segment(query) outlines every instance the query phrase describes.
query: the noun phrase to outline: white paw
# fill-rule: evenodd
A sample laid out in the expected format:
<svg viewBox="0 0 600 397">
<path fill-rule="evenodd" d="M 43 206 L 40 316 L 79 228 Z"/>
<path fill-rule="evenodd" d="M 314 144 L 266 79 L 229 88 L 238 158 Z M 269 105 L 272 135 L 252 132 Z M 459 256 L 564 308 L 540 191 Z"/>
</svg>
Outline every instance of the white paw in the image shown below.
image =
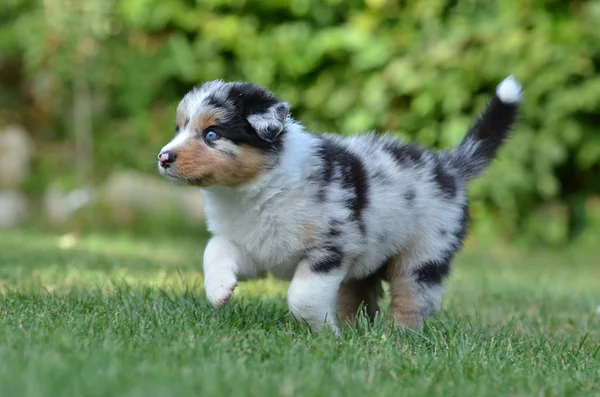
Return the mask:
<svg viewBox="0 0 600 397">
<path fill-rule="evenodd" d="M 208 300 L 213 307 L 219 308 L 229 301 L 237 284 L 237 276 L 233 273 L 220 273 L 211 277 L 207 277 L 204 284 L 206 295 Z"/>
</svg>

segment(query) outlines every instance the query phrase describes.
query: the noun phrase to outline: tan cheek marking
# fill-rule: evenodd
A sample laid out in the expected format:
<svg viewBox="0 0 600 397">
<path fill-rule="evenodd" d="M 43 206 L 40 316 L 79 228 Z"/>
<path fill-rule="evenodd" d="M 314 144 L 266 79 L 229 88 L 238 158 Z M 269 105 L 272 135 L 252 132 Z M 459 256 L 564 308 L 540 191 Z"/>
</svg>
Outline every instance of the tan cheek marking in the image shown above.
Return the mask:
<svg viewBox="0 0 600 397">
<path fill-rule="evenodd" d="M 256 177 L 266 169 L 267 159 L 258 149 L 247 146 L 239 146 L 235 156 L 229 156 L 215 149 L 207 147 L 204 143 L 194 138 L 190 138 L 176 150 L 176 154 L 175 171 L 183 177 L 191 180 L 195 179 L 203 181 L 202 185 L 217 184 L 233 187 L 248 182 Z"/>
<path fill-rule="evenodd" d="M 265 170 L 268 162 L 267 157 L 257 149 L 245 145 L 241 145 L 238 150 L 235 157 L 225 155 L 220 162 L 218 167 L 214 169 L 214 174 L 215 182 L 228 186 L 236 186 L 250 181 L 255 178 Z"/>
<path fill-rule="evenodd" d="M 197 179 L 204 179 L 210 176 L 213 170 L 217 169 L 220 158 L 217 156 L 203 144 L 193 138 L 190 138 L 176 150 L 177 159 L 175 163 L 175 171 L 180 175 L 190 180 Z"/>
</svg>

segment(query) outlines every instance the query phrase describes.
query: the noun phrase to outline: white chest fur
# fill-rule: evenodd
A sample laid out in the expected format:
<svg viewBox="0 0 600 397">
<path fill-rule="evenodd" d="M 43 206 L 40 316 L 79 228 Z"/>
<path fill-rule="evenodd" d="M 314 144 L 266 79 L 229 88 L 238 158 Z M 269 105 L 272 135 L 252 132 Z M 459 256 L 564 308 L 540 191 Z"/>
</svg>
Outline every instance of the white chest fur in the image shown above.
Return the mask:
<svg viewBox="0 0 600 397">
<path fill-rule="evenodd" d="M 299 206 L 289 205 L 303 200 L 294 200 L 293 197 L 302 195 L 302 191 L 285 191 L 273 192 L 271 198 L 268 191 L 262 193 L 260 198 L 241 197 L 239 192 L 227 189 L 212 189 L 204 192 L 205 200 L 205 209 L 209 231 L 216 235 L 224 236 L 238 246 L 243 254 L 245 263 L 239 264 L 241 272 L 246 271 L 251 275 L 267 270 L 272 272 L 276 276 L 289 279 L 293 274 L 294 270 L 304 251 L 305 246 L 302 241 L 302 229 L 303 219 L 306 219 L 306 213 Z"/>
<path fill-rule="evenodd" d="M 288 134 L 285 144 L 286 148 L 276 168 L 255 185 L 246 189 L 233 189 L 216 187 L 203 190 L 208 228 L 213 234 L 226 237 L 241 249 L 246 263 L 240 265 L 242 269 L 247 268 L 250 274 L 266 270 L 270 271 L 276 276 L 290 279 L 306 248 L 306 230 L 314 227 L 320 217 L 320 209 L 311 204 L 312 200 L 307 199 L 312 193 L 306 182 L 305 175 L 313 137 L 299 130 L 300 126 L 292 126 L 293 131 Z"/>
</svg>

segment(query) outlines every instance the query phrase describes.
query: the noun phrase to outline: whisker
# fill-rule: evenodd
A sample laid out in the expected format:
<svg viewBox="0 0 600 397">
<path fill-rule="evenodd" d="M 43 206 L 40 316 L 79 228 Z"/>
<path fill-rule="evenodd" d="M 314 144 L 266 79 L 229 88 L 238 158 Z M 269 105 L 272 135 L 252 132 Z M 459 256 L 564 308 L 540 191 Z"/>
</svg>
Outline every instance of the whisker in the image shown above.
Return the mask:
<svg viewBox="0 0 600 397">
<path fill-rule="evenodd" d="M 157 165 L 156 162 L 153 162 L 148 164 L 143 167 L 144 172 L 147 172 L 151 170 L 151 169 L 158 170 L 156 169 Z"/>
</svg>

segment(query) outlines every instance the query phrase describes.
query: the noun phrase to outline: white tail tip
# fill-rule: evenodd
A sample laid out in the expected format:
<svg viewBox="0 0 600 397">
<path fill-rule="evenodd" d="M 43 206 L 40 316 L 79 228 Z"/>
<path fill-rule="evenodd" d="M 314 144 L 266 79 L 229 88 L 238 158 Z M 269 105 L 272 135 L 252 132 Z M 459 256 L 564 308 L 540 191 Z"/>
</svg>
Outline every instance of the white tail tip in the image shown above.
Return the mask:
<svg viewBox="0 0 600 397">
<path fill-rule="evenodd" d="M 522 98 L 522 89 L 521 85 L 512 74 L 506 78 L 497 86 L 496 93 L 497 97 L 504 103 L 515 104 L 521 102 Z"/>
</svg>

